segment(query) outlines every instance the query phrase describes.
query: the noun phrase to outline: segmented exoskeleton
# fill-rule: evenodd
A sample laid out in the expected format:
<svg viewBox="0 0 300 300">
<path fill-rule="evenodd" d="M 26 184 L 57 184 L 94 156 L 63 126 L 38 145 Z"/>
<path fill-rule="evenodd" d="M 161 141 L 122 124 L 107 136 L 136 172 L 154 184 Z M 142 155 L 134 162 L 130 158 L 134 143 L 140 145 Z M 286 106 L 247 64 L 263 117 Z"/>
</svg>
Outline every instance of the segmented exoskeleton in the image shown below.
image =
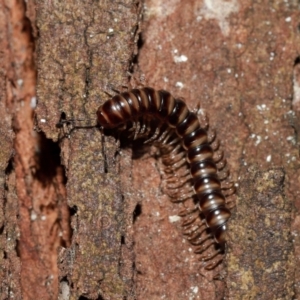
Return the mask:
<svg viewBox="0 0 300 300">
<path fill-rule="evenodd" d="M 184 233 L 192 243 L 198 245 L 196 252 L 202 252 L 213 243 L 205 244 L 205 240 L 200 237 L 203 229 L 209 228 L 210 234 L 220 246 L 214 255 L 203 257 L 206 261 L 225 249 L 227 224 L 231 214 L 227 204 L 225 195 L 232 193 L 234 189 L 233 184 L 226 181 L 228 174 L 224 169 L 226 162 L 223 158 L 222 151 L 219 151 L 219 144 L 214 135 L 208 134 L 207 128 L 201 126 L 197 113 L 190 111 L 184 101 L 174 98 L 169 92 L 162 90 L 158 91 L 152 88 L 146 87 L 141 89 L 136 89 L 116 95 L 99 107 L 97 113 L 97 119 L 100 127 L 106 129 L 115 129 L 119 131 L 125 131 L 131 139 L 143 138 L 146 143 L 152 143 L 159 148 L 162 162 L 165 166 L 166 179 L 174 202 L 184 201 L 193 194 L 197 196 L 197 204 L 194 209 L 186 209 L 180 212 L 183 220 Z M 176 177 L 176 172 L 185 166 L 187 172 Z M 198 207 L 205 221 L 195 222 L 199 217 Z M 206 268 L 213 267 L 214 263 Z M 188 182 L 193 182 L 189 186 Z"/>
</svg>

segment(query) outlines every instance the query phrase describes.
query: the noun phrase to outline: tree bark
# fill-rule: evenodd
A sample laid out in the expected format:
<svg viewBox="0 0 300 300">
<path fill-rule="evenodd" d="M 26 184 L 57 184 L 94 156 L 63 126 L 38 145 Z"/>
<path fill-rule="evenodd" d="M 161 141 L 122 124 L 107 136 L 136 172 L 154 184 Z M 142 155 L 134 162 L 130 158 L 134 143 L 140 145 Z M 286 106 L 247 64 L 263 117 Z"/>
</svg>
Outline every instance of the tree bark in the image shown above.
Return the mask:
<svg viewBox="0 0 300 300">
<path fill-rule="evenodd" d="M 38 106 L 36 111 L 38 124 L 47 137 L 55 140 L 59 139 L 62 132 L 55 127 L 63 113 L 67 119 L 93 120 L 87 124 L 96 125 L 95 111 L 101 103 L 117 90 L 128 85 L 128 73 L 136 46 L 140 4 L 135 1 L 95 1 L 61 3 L 51 2 L 37 4 L 37 23 L 39 30 L 38 53 Z M 62 162 L 65 168 L 67 177 L 67 199 L 73 215 L 71 219 L 72 237 L 70 246 L 61 250 L 59 269 L 59 278 L 64 291 L 70 291 L 72 300 L 84 297 L 91 299 L 125 299 L 132 299 L 133 279 L 133 252 L 133 246 L 129 238 L 125 238 L 127 226 L 126 202 L 123 201 L 120 186 L 120 178 L 119 163 L 117 158 L 118 148 L 114 139 L 103 137 L 97 128 L 88 129 L 84 128 L 71 131 L 69 137 L 60 139 Z"/>
<path fill-rule="evenodd" d="M 300 230 L 299 225 L 299 122 L 299 6 L 296 1 L 176 1 L 82 1 L 20 1 L 0 0 L 0 125 L 1 139 L 0 162 L 0 248 L 1 254 L 0 299 L 224 299 L 290 299 L 299 297 Z M 170 91 L 175 97 L 183 97 L 191 109 L 200 104 L 210 117 L 210 127 L 215 127 L 230 168 L 232 178 L 237 184 L 236 203 L 229 226 L 229 238 L 224 262 L 211 271 L 206 270 L 191 246 L 184 238 L 178 214 L 184 204 L 173 204 L 164 192 L 159 160 L 148 154 L 137 158 L 130 148 L 120 148 L 117 140 L 101 134 L 95 125 L 97 107 L 117 91 L 123 91 L 140 84 L 143 77 L 147 86 Z M 62 119 L 74 120 L 83 127 L 71 129 L 66 133 L 55 125 Z"/>
</svg>

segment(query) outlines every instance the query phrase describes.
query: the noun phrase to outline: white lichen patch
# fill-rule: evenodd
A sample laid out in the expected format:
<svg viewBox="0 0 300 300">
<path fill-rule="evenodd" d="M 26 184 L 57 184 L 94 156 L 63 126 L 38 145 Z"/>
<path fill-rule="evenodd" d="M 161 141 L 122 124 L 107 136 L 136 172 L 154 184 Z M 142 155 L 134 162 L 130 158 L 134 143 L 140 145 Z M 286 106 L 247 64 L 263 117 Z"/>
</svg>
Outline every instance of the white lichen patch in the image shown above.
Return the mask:
<svg viewBox="0 0 300 300">
<path fill-rule="evenodd" d="M 222 0 L 204 0 L 203 3 L 200 13 L 205 19 L 216 19 L 218 22 L 220 28 L 224 36 L 228 36 L 230 32 L 229 22 L 228 19 L 231 14 L 234 13 L 238 12 L 239 8 L 239 4 L 237 0 L 226 1 Z M 199 19 L 197 15 L 197 20 Z"/>
<path fill-rule="evenodd" d="M 293 105 L 299 105 L 300 101 L 300 87 L 299 72 L 298 68 L 295 67 L 294 71 L 293 82 Z"/>
<path fill-rule="evenodd" d="M 260 135 L 257 135 L 256 137 L 255 146 L 259 145 L 260 144 L 262 139 Z"/>
<path fill-rule="evenodd" d="M 70 298 L 70 288 L 68 282 L 64 281 L 63 280 L 60 284 L 60 290 L 58 298 L 58 300 L 69 300 Z"/>
<path fill-rule="evenodd" d="M 199 290 L 200 289 L 196 286 L 192 287 L 191 288 L 192 292 L 195 294 L 197 294 Z"/>
<path fill-rule="evenodd" d="M 286 17 L 288 18 L 285 18 L 286 23 L 287 22 L 291 22 L 292 18 L 290 17 Z"/>
<path fill-rule="evenodd" d="M 183 55 L 179 55 L 179 56 L 176 55 L 172 58 L 174 58 L 174 62 L 176 63 L 180 63 L 185 62 L 188 60 L 187 56 Z"/>
<path fill-rule="evenodd" d="M 182 82 L 176 82 L 175 84 L 175 88 L 176 87 L 180 89 L 182 89 L 184 85 Z"/>
<path fill-rule="evenodd" d="M 23 79 L 18 79 L 17 82 L 17 83 L 20 88 L 23 84 Z"/>
<path fill-rule="evenodd" d="M 30 104 L 31 108 L 34 109 L 36 108 L 37 102 L 36 97 L 31 97 Z"/>
<path fill-rule="evenodd" d="M 174 216 L 169 216 L 169 221 L 170 223 L 174 223 L 180 221 L 181 219 L 181 217 L 177 215 L 172 215 Z"/>
<path fill-rule="evenodd" d="M 260 104 L 262 105 L 258 105 L 256 106 L 259 111 L 262 111 L 267 109 L 267 108 L 266 104 Z"/>
<path fill-rule="evenodd" d="M 30 214 L 31 221 L 35 221 L 37 219 L 37 215 L 36 212 L 32 211 L 31 212 L 31 216 Z"/>
<path fill-rule="evenodd" d="M 153 1 L 148 2 L 148 4 L 144 6 L 144 10 L 146 15 L 149 16 L 155 16 L 159 18 L 165 18 L 169 15 L 175 12 L 176 11 L 177 6 L 181 4 L 181 0 L 175 0 L 167 1 L 167 2 L 163 0 L 157 0 Z"/>
</svg>

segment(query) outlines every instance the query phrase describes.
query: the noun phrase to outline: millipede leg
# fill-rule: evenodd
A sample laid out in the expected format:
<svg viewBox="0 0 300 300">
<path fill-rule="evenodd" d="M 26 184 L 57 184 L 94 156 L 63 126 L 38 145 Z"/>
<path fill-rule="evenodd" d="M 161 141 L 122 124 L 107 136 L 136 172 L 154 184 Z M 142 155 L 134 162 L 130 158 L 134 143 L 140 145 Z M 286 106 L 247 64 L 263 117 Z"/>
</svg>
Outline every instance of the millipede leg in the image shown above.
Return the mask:
<svg viewBox="0 0 300 300">
<path fill-rule="evenodd" d="M 213 269 L 217 267 L 223 260 L 223 256 L 221 256 L 220 259 L 215 260 L 210 263 L 204 267 L 206 268 L 204 269 L 208 270 L 208 271 Z M 209 260 L 210 260 L 220 254 L 220 250 L 219 252 L 216 252 L 216 254 L 208 259 Z"/>
<path fill-rule="evenodd" d="M 199 217 L 199 214 L 190 214 L 189 216 L 185 216 L 183 219 L 182 223 L 182 227 L 187 227 L 194 223 Z"/>
<path fill-rule="evenodd" d="M 160 127 L 157 127 L 155 130 L 154 134 L 148 139 L 143 143 L 146 144 L 147 144 L 155 141 L 158 137 L 160 133 L 160 129 L 161 131 Z"/>
<path fill-rule="evenodd" d="M 233 200 L 226 202 L 226 207 L 230 210 L 232 210 L 236 205 L 235 201 Z"/>
<path fill-rule="evenodd" d="M 167 180 L 167 188 L 172 190 L 173 189 L 178 189 L 184 187 L 184 185 L 188 185 L 189 183 L 192 179 L 190 177 L 186 177 L 184 178 L 180 178 L 175 184 L 174 182 L 170 183 Z"/>
<path fill-rule="evenodd" d="M 183 234 L 186 235 L 190 235 L 200 228 L 205 225 L 205 222 L 202 220 L 200 220 L 199 212 L 199 210 L 197 206 L 193 207 L 195 208 L 186 208 L 180 211 L 178 214 L 182 219 Z M 198 222 L 196 223 L 195 224 L 196 219 Z M 199 223 L 199 220 L 200 221 L 200 225 Z"/>
<path fill-rule="evenodd" d="M 227 164 L 227 160 L 224 158 L 221 159 L 221 160 L 216 163 L 216 166 L 218 170 L 222 170 Z"/>
<path fill-rule="evenodd" d="M 163 169 L 166 174 L 170 177 L 170 174 L 179 174 L 181 175 L 177 176 L 177 179 L 181 178 L 186 177 L 191 174 L 187 174 L 184 170 L 188 168 L 187 164 L 186 159 L 180 154 L 175 157 L 167 161 L 163 160 L 162 161 L 164 165 Z M 181 174 L 179 173 L 184 172 Z"/>
<path fill-rule="evenodd" d="M 197 206 L 193 207 L 195 208 L 185 208 L 178 213 L 179 216 L 184 217 L 190 214 L 197 212 L 199 212 L 199 210 Z"/>
<path fill-rule="evenodd" d="M 140 120 L 136 122 L 135 131 L 134 137 L 133 140 L 137 140 L 136 139 L 145 137 L 149 133 L 151 129 L 149 125 L 147 120 L 143 119 L 140 119 Z"/>
<path fill-rule="evenodd" d="M 150 120 L 147 119 L 146 121 L 145 136 L 148 138 L 151 132 L 151 124 Z"/>
<path fill-rule="evenodd" d="M 128 133 L 128 138 L 132 139 L 133 140 L 134 140 L 136 135 L 137 135 L 137 124 L 136 122 L 132 122 L 132 123 L 127 125 L 127 128 L 122 128 L 122 127 L 118 129 L 121 134 L 125 129 L 126 129 Z"/>
<path fill-rule="evenodd" d="M 224 156 L 224 152 L 220 149 L 216 151 L 215 151 L 213 155 L 213 159 L 215 163 L 217 163 L 222 160 Z"/>
<path fill-rule="evenodd" d="M 161 147 L 165 146 L 163 145 L 166 144 L 169 137 L 171 137 L 172 133 L 173 135 L 173 131 L 170 127 L 169 129 L 165 130 L 162 134 L 157 140 L 157 142 L 161 144 Z"/>
<path fill-rule="evenodd" d="M 169 184 L 174 184 L 178 182 L 178 181 L 182 182 L 186 182 L 190 180 L 192 180 L 192 178 L 188 169 L 184 170 L 184 173 L 180 174 L 180 176 L 179 176 L 176 174 L 171 176 L 169 175 L 163 179 Z"/>
<path fill-rule="evenodd" d="M 216 132 L 215 128 L 211 128 L 208 132 L 208 137 L 207 135 L 208 139 L 208 143 L 210 144 L 213 143 L 216 137 Z"/>
<path fill-rule="evenodd" d="M 205 240 L 212 238 L 210 236 L 206 236 L 206 238 L 204 238 L 202 237 L 206 231 L 206 226 L 204 229 L 200 230 L 201 227 L 199 227 L 199 229 L 194 232 L 187 237 L 187 239 L 191 244 L 197 246 L 195 245 L 200 245 L 205 242 Z"/>
<path fill-rule="evenodd" d="M 235 193 L 236 189 L 233 182 L 226 181 L 224 182 L 225 181 L 221 182 L 221 188 L 223 193 L 225 197 L 227 197 Z"/>
<path fill-rule="evenodd" d="M 214 150 L 212 151 L 217 151 L 219 149 L 220 145 L 220 141 L 216 139 L 217 140 L 214 140 L 211 144 L 211 148 Z"/>
<path fill-rule="evenodd" d="M 197 115 L 199 122 L 202 128 L 205 128 L 203 129 L 208 130 L 209 126 L 209 118 L 207 114 L 204 110 L 200 108 L 200 105 L 194 109 L 193 112 L 194 113 Z"/>
<path fill-rule="evenodd" d="M 168 153 L 163 154 L 162 157 L 162 161 L 164 165 L 169 166 L 169 165 L 171 166 L 175 163 L 185 158 L 185 154 L 183 151 L 179 151 L 181 150 L 181 145 L 179 144 L 176 146 L 175 146 L 173 150 Z"/>
<path fill-rule="evenodd" d="M 172 167 L 174 171 L 175 170 L 178 170 L 186 165 L 186 160 L 182 158 L 182 159 L 177 162 L 174 163 Z"/>
<path fill-rule="evenodd" d="M 168 194 L 170 198 L 171 202 L 175 203 L 184 202 L 189 199 L 194 195 L 194 192 L 191 191 L 191 192 L 182 193 L 182 195 L 179 190 L 178 193 L 176 195 L 172 195 Z"/>
<path fill-rule="evenodd" d="M 218 172 L 218 176 L 221 182 L 222 181 L 223 181 L 229 177 L 229 170 L 226 169 Z"/>
<path fill-rule="evenodd" d="M 128 71 L 127 70 L 127 74 L 130 78 L 130 83 L 132 86 L 137 86 L 139 88 L 141 87 L 142 88 L 146 86 L 147 84 L 145 82 L 145 76 L 142 74 L 140 74 L 140 78 L 138 78 L 132 73 Z M 131 82 L 132 80 L 133 82 L 132 84 Z"/>
<path fill-rule="evenodd" d="M 211 254 L 206 255 L 201 257 L 201 260 L 204 261 L 208 261 L 215 257 L 219 254 L 221 253 L 221 249 L 219 248 L 217 249 Z M 203 253 L 203 251 L 205 251 L 210 247 L 213 245 L 216 245 L 214 244 L 216 243 L 213 242 L 209 243 L 205 249 L 201 252 L 197 252 L 199 253 Z"/>
<path fill-rule="evenodd" d="M 162 184 L 162 188 L 163 192 L 167 194 L 171 199 L 170 200 L 175 203 L 179 202 L 183 202 L 192 197 L 194 193 L 192 185 L 189 182 L 190 178 L 186 177 L 182 178 L 178 178 L 178 180 L 174 182 L 174 179 L 171 181 L 171 176 L 176 176 L 172 170 L 171 171 L 169 175 L 168 173 L 167 180 L 164 179 L 163 178 Z M 174 184 L 170 184 L 168 180 L 168 178 L 172 183 L 173 180 Z M 179 184 L 178 182 L 179 179 Z"/>
<path fill-rule="evenodd" d="M 195 222 L 193 224 L 188 226 L 183 226 L 182 224 L 183 230 L 183 235 L 188 236 L 188 238 L 193 239 L 198 237 L 199 235 L 199 230 L 204 226 L 206 227 L 204 222 Z M 200 219 L 196 220 L 198 221 Z M 198 217 L 199 219 L 199 216 Z"/>
<path fill-rule="evenodd" d="M 200 238 L 198 240 L 194 241 L 190 241 L 193 245 L 197 245 L 199 246 L 195 248 L 194 252 L 198 254 L 202 254 L 204 252 L 213 245 L 215 245 L 215 243 L 212 239 L 211 235 L 209 233 L 204 239 Z M 206 241 L 211 241 L 207 244 L 205 244 Z"/>
<path fill-rule="evenodd" d="M 140 131 L 139 133 L 140 137 L 144 137 L 143 136 L 145 133 L 147 128 L 146 124 L 146 120 L 142 119 L 142 121 L 140 121 L 141 126 L 140 127 Z"/>
<path fill-rule="evenodd" d="M 137 121 L 135 124 L 135 130 L 133 140 L 136 140 L 137 139 L 139 134 L 140 134 L 141 126 L 140 121 Z"/>
</svg>

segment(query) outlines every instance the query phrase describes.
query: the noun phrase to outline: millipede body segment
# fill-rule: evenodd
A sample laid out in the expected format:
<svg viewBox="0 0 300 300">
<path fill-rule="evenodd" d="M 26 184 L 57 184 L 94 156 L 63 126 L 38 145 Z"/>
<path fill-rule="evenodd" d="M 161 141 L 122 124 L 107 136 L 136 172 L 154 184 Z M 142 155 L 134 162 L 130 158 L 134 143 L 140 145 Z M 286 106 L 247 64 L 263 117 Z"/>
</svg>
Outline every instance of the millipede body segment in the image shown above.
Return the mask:
<svg viewBox="0 0 300 300">
<path fill-rule="evenodd" d="M 146 143 L 153 143 L 160 149 L 163 163 L 166 167 L 166 172 L 170 174 L 168 181 L 169 186 L 176 182 L 172 176 L 183 164 L 187 166 L 188 171 L 177 186 L 183 186 L 188 181 L 192 182 L 192 193 L 189 189 L 181 192 L 175 188 L 175 202 L 183 201 L 189 196 L 186 194 L 193 194 L 197 196 L 197 206 L 204 218 L 203 226 L 209 228 L 210 234 L 219 245 L 221 250 L 225 248 L 227 224 L 231 214 L 227 205 L 222 181 L 228 176 L 221 178 L 221 172 L 225 164 L 221 154 L 217 151 L 219 147 L 210 138 L 206 127 L 201 127 L 198 114 L 189 110 L 185 102 L 179 99 L 175 99 L 169 92 L 162 90 L 158 91 L 152 88 L 147 87 L 140 89 L 136 89 L 116 95 L 99 107 L 97 114 L 98 125 L 104 129 L 114 129 L 127 132 L 133 139 L 144 138 Z M 198 239 L 199 234 L 187 229 L 191 241 Z M 193 224 L 194 218 L 190 223 L 187 219 L 185 225 Z M 183 215 L 192 214 L 189 210 L 181 214 Z M 200 241 L 198 245 L 204 242 Z"/>
</svg>

